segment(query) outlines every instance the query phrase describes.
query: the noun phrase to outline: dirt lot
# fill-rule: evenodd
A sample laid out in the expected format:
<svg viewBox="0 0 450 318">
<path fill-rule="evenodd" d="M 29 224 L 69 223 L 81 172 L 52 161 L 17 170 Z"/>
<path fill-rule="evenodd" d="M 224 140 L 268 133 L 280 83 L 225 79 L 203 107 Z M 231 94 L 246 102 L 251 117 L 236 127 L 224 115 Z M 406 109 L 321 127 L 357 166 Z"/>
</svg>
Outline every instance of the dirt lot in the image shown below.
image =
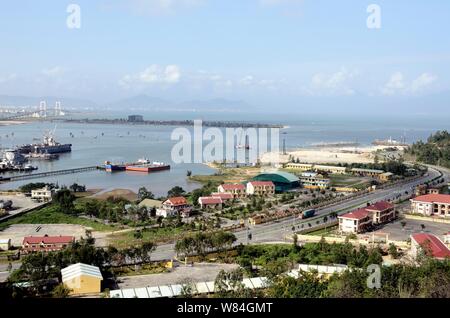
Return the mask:
<svg viewBox="0 0 450 318">
<path fill-rule="evenodd" d="M 191 267 L 183 265 L 175 268 L 172 272 L 159 274 L 145 275 L 122 277 L 119 278 L 119 286 L 121 289 L 153 286 L 191 282 L 195 282 L 214 281 L 218 273 L 222 270 L 230 271 L 239 267 L 235 264 L 204 264 L 196 264 Z"/>
<path fill-rule="evenodd" d="M 121 197 L 130 201 L 134 201 L 137 200 L 137 194 L 134 192 L 128 189 L 115 189 L 115 190 L 104 192 L 99 192 L 92 196 L 94 198 L 102 200 L 105 200 L 109 197 Z"/>
<path fill-rule="evenodd" d="M 31 208 L 36 206 L 39 205 L 39 204 L 31 200 L 31 198 L 24 196 L 26 195 L 18 194 L 15 194 L 11 195 L 0 195 L 0 200 L 5 200 L 3 201 L 11 200 L 13 203 L 13 209 L 7 212 L 10 214 L 14 214 L 18 213 L 24 209 L 27 208 Z"/>
<path fill-rule="evenodd" d="M 41 225 L 35 224 L 15 224 L 0 232 L 0 239 L 4 239 L 11 238 L 13 246 L 21 246 L 24 236 L 42 236 L 46 234 L 50 236 L 55 236 L 62 235 L 73 236 L 77 239 L 85 235 L 85 228 L 80 225 L 58 224 L 45 224 Z M 37 233 L 36 230 L 39 226 L 41 227 Z"/>
<path fill-rule="evenodd" d="M 404 220 L 400 220 L 386 225 L 381 229 L 376 231 L 376 233 L 389 233 L 389 240 L 401 240 L 406 241 L 410 238 L 411 234 L 418 233 L 422 232 L 421 224 L 425 225 L 423 232 L 433 234 L 437 236 L 442 240 L 444 239 L 444 234 L 450 232 L 450 224 L 431 222 L 408 219 Z M 406 222 L 404 229 L 401 224 L 402 221 Z"/>
</svg>

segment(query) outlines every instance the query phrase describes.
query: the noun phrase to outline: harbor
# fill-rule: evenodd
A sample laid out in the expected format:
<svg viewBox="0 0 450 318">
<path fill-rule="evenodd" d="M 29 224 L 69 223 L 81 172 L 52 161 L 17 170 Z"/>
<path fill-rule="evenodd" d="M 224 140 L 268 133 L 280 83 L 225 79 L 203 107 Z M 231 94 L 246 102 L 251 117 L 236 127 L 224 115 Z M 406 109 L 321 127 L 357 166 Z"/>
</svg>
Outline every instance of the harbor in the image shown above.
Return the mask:
<svg viewBox="0 0 450 318">
<path fill-rule="evenodd" d="M 100 124 L 84 124 L 59 122 L 56 130 L 54 129 L 55 123 L 50 121 L 37 121 L 21 125 L 20 130 L 10 126 L 0 126 L 0 142 L 3 150 L 12 150 L 27 144 L 41 144 L 43 140 L 42 136 L 49 131 L 53 132 L 54 141 L 61 144 L 71 144 L 71 151 L 55 154 L 28 153 L 22 155 L 27 161 L 24 165 L 31 165 L 38 170 L 26 171 L 3 170 L 0 177 L 7 178 L 50 172 L 42 175 L 42 182 L 70 185 L 75 182 L 93 189 L 111 190 L 119 186 L 136 192 L 141 186 L 146 186 L 156 195 L 165 195 L 169 189 L 177 185 L 190 192 L 201 185 L 186 178 L 187 171 L 191 171 L 193 175 L 213 175 L 217 170 L 203 164 L 188 163 L 174 164 L 171 157 L 172 148 L 178 141 L 170 139 L 174 127 L 169 126 Z M 291 128 L 284 129 L 283 137 L 286 141 L 287 152 L 292 152 L 316 144 L 330 143 L 339 145 L 354 140 L 354 132 L 338 127 L 329 127 L 328 122 L 318 123 L 291 122 L 287 119 L 283 122 Z M 353 128 L 360 132 L 358 138 L 358 151 L 370 146 L 375 139 L 387 139 L 391 136 L 401 136 L 406 129 L 409 141 L 427 137 L 432 130 L 425 129 L 415 130 L 406 126 L 395 128 L 372 126 L 365 123 Z M 170 165 L 170 169 L 159 173 L 150 173 L 128 170 L 123 171 L 122 165 L 128 163 L 136 163 L 137 158 L 150 157 L 152 162 L 164 162 Z M 315 160 L 323 158 L 322 162 L 331 162 L 337 159 L 342 160 L 342 156 L 353 156 L 357 154 L 345 154 L 327 155 L 320 146 L 316 151 L 302 152 L 298 154 L 306 160 L 310 157 Z M 19 177 L 0 184 L 0 190 L 16 189 L 22 185 L 30 182 L 29 177 Z M 110 170 L 118 173 L 107 172 L 107 169 L 93 169 L 81 172 L 70 173 L 66 171 L 83 167 L 104 166 L 106 160 L 116 166 Z M 245 145 L 245 139 L 242 135 L 237 142 L 238 146 Z M 354 151 L 355 147 L 351 145 L 348 150 Z"/>
<path fill-rule="evenodd" d="M 54 139 L 61 144 L 72 144 L 72 151 L 58 154 L 58 159 L 47 160 L 43 159 L 29 158 L 27 163 L 39 168 L 34 171 L 23 172 L 8 170 L 0 174 L 3 180 L 0 184 L 0 190 L 16 189 L 22 185 L 38 180 L 42 182 L 69 186 L 75 182 L 86 186 L 91 189 L 112 190 L 119 187 L 136 192 L 141 186 L 146 186 L 157 196 L 166 195 L 168 190 L 177 185 L 181 186 L 188 192 L 200 187 L 199 183 L 187 180 L 186 175 L 188 170 L 198 174 L 213 174 L 215 170 L 201 164 L 174 164 L 171 160 L 171 149 L 176 142 L 169 139 L 173 127 L 101 125 L 89 125 L 58 123 L 58 127 L 54 132 Z M 43 134 L 50 129 L 54 129 L 54 123 L 48 122 L 34 122 L 22 125 L 20 130 L 15 130 L 10 126 L 0 127 L 0 141 L 3 149 L 13 149 L 20 145 L 24 145 L 32 143 L 41 143 Z M 105 161 L 118 165 L 128 164 L 141 165 L 146 163 L 137 159 L 149 157 L 150 171 L 151 172 L 127 171 L 118 170 L 118 173 L 106 172 Z M 163 171 L 151 171 L 162 167 L 150 167 L 155 163 L 165 163 L 170 169 L 163 167 Z M 34 178 L 36 173 L 40 173 L 39 178 Z M 88 169 L 85 167 L 97 167 Z"/>
</svg>

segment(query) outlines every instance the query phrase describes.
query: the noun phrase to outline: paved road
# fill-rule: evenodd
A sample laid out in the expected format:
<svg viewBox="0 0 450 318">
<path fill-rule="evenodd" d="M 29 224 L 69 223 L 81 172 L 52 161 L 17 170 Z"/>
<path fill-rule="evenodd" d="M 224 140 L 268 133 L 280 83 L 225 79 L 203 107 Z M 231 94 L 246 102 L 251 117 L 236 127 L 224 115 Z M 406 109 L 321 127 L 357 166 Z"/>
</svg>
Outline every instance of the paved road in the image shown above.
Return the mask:
<svg viewBox="0 0 450 318">
<path fill-rule="evenodd" d="M 397 199 L 399 195 L 402 198 L 407 198 L 414 190 L 415 186 L 439 176 L 441 171 L 447 183 L 450 179 L 450 171 L 447 169 L 439 168 L 439 172 L 436 167 L 430 166 L 427 174 L 423 177 L 394 188 L 382 189 L 376 190 L 364 196 L 328 207 L 317 210 L 316 215 L 321 217 L 320 218 L 333 212 L 338 212 L 338 214 L 343 214 L 360 206 L 364 206 L 369 202 L 374 202 L 391 199 Z M 251 243 L 278 242 L 283 241 L 285 236 L 290 233 L 293 225 L 297 226 L 303 223 L 316 222 L 309 220 L 296 220 L 293 218 L 288 218 L 277 222 L 258 225 L 251 227 L 249 231 L 252 235 Z M 174 248 L 174 244 L 159 245 L 152 255 L 153 260 L 172 259 L 175 255 Z M 235 232 L 237 240 L 236 244 L 245 244 L 249 243 L 248 238 L 248 231 L 244 230 L 245 231 Z M 406 192 L 410 193 L 407 196 Z"/>
<path fill-rule="evenodd" d="M 0 282 L 5 282 L 9 276 L 10 273 L 7 268 L 8 266 L 7 262 L 6 264 L 2 263 L 1 265 L 0 263 Z M 12 270 L 15 270 L 19 268 L 20 267 L 20 263 L 12 263 Z"/>
</svg>

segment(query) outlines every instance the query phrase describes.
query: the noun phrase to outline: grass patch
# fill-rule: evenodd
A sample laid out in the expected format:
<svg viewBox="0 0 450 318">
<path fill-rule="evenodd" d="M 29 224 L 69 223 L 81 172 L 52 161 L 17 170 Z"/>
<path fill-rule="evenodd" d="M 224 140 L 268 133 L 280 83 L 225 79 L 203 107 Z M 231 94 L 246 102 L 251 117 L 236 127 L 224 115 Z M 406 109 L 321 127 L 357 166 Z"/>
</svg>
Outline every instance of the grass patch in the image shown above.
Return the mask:
<svg viewBox="0 0 450 318">
<path fill-rule="evenodd" d="M 58 206 L 54 205 L 50 205 L 41 209 L 9 220 L 5 222 L 0 224 L 0 231 L 5 229 L 10 226 L 16 224 L 72 224 L 81 225 L 86 227 L 90 227 L 94 230 L 99 231 L 112 231 L 117 229 L 115 226 L 102 224 L 96 221 L 86 219 L 75 216 L 65 214 L 60 211 Z"/>
<path fill-rule="evenodd" d="M 142 231 L 142 238 L 138 239 L 134 237 L 135 232 L 133 231 L 128 232 L 124 233 L 115 234 L 108 236 L 109 241 L 111 245 L 117 248 L 126 248 L 132 246 L 141 245 L 142 242 L 149 241 L 157 243 L 165 242 L 175 240 L 186 234 L 187 234 L 188 230 L 184 227 L 166 227 L 162 228 L 156 228 L 146 229 Z"/>
<path fill-rule="evenodd" d="M 333 234 L 333 232 L 339 227 L 336 225 L 334 226 L 332 226 L 308 233 L 308 235 L 319 236 L 327 236 L 329 234 Z"/>
</svg>

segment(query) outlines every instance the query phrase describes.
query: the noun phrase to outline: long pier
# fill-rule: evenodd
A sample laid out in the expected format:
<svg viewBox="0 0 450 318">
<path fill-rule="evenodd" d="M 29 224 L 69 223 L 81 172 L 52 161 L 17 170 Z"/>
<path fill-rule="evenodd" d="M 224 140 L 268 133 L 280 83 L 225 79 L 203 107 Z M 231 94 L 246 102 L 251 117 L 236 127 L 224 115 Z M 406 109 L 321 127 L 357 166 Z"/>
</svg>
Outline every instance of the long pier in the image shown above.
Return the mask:
<svg viewBox="0 0 450 318">
<path fill-rule="evenodd" d="M 85 172 L 97 170 L 102 170 L 103 168 L 99 166 L 89 166 L 87 167 L 75 168 L 69 169 L 52 171 L 40 173 L 27 174 L 8 177 L 3 177 L 5 178 L 0 177 L 0 181 L 1 183 L 18 181 L 38 178 L 42 178 L 51 176 L 60 175 L 72 174 Z"/>
</svg>

